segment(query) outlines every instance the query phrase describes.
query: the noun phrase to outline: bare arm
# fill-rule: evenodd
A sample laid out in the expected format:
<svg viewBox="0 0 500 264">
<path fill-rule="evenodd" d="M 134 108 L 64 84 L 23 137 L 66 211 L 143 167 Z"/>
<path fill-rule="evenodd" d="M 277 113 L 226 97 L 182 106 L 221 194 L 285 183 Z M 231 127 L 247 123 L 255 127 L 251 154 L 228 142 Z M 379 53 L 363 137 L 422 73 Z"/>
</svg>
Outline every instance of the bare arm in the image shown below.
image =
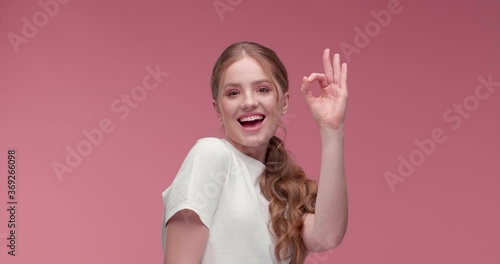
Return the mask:
<svg viewBox="0 0 500 264">
<path fill-rule="evenodd" d="M 311 213 L 304 215 L 304 226 L 302 232 L 302 237 L 309 251 L 325 251 L 335 248 L 341 244 L 347 229 L 348 219 L 348 203 L 343 154 L 343 131 L 335 131 L 321 130 L 322 144 L 322 155 L 320 181 L 318 187 L 318 194 L 316 202 L 316 214 Z"/>
<path fill-rule="evenodd" d="M 209 232 L 208 228 L 202 223 L 198 215 L 192 211 L 187 209 L 185 209 L 178 212 L 170 218 L 166 225 L 167 232 L 164 259 L 164 264 L 178 264 L 176 263 L 196 264 L 201 263 L 207 245 Z"/>
<path fill-rule="evenodd" d="M 313 73 L 308 77 L 303 78 L 302 92 L 313 117 L 317 122 L 320 128 L 322 150 L 321 155 L 321 165 L 316 202 L 315 214 L 308 214 L 305 218 L 303 233 L 304 242 L 310 251 L 323 251 L 335 248 L 341 243 L 347 230 L 348 218 L 348 201 L 347 188 L 344 165 L 344 122 L 348 95 L 347 88 L 347 63 L 340 64 L 340 54 L 334 54 L 332 67 L 329 48 L 324 50 L 323 61 L 325 73 Z M 322 93 L 318 98 L 313 96 L 309 86 L 312 81 L 319 81 Z"/>
</svg>

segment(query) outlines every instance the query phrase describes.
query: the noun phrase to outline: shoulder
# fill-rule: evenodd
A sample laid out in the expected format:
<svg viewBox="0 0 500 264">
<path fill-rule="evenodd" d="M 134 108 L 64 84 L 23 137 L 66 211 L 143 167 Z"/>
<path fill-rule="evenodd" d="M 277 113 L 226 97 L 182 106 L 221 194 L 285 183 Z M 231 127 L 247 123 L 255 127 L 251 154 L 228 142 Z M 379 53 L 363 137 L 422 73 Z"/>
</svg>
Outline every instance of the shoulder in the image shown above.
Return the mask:
<svg viewBox="0 0 500 264">
<path fill-rule="evenodd" d="M 216 146 L 223 147 L 225 147 L 225 144 L 222 139 L 214 137 L 205 137 L 197 140 L 196 144 Z"/>
<path fill-rule="evenodd" d="M 173 185 L 178 184 L 176 185 L 188 186 L 192 184 L 199 186 L 203 186 L 210 183 L 215 180 L 224 182 L 232 162 L 232 156 L 224 142 L 220 139 L 211 137 L 198 139 L 185 158 L 173 182 Z"/>
<path fill-rule="evenodd" d="M 199 151 L 204 151 L 212 153 L 229 153 L 229 150 L 223 140 L 220 139 L 215 137 L 204 137 L 206 138 L 202 138 L 198 139 L 193 148 Z"/>
<path fill-rule="evenodd" d="M 203 160 L 212 161 L 216 160 L 221 161 L 227 161 L 230 159 L 231 155 L 230 151 L 227 146 L 222 139 L 214 137 L 204 137 L 206 138 L 201 138 L 197 140 L 197 141 L 191 149 L 188 156 L 194 156 L 202 158 Z"/>
</svg>

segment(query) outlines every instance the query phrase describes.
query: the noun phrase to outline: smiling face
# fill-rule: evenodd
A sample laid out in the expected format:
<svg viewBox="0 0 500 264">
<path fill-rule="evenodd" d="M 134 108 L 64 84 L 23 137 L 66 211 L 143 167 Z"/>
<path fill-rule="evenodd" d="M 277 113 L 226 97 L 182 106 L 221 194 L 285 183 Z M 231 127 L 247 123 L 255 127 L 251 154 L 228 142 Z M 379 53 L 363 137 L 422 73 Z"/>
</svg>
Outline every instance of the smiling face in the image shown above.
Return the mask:
<svg viewBox="0 0 500 264">
<path fill-rule="evenodd" d="M 275 133 L 278 127 L 279 120 L 279 116 L 285 113 L 288 107 L 289 97 L 288 91 L 284 95 L 280 87 L 274 87 L 273 81 L 270 76 L 266 75 L 264 70 L 256 60 L 248 56 L 244 56 L 229 66 L 223 75 L 220 83 L 219 98 L 218 102 L 213 102 L 215 109 L 221 117 L 225 131 L 226 139 L 242 152 L 256 159 L 263 161 L 269 140 Z"/>
</svg>

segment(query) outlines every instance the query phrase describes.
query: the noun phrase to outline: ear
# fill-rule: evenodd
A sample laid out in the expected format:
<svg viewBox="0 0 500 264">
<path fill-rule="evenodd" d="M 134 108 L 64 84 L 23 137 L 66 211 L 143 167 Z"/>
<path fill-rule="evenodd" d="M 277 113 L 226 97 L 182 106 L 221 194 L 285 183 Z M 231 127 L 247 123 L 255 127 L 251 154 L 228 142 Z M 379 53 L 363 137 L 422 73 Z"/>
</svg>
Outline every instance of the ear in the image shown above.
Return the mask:
<svg viewBox="0 0 500 264">
<path fill-rule="evenodd" d="M 218 105 L 217 104 L 214 99 L 212 102 L 214 109 L 216 112 L 219 119 L 221 119 L 221 116 Z"/>
<path fill-rule="evenodd" d="M 282 104 L 283 104 L 281 113 L 282 113 L 283 116 L 287 111 L 289 106 L 289 100 L 290 96 L 289 92 L 287 92 L 283 95 L 283 99 Z"/>
</svg>

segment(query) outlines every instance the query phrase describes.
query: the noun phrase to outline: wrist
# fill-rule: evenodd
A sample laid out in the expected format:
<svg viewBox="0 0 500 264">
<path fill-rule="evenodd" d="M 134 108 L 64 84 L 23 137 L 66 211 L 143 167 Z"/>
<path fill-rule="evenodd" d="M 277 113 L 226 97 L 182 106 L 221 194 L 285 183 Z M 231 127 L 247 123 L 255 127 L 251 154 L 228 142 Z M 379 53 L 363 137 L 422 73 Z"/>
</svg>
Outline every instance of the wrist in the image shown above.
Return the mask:
<svg viewBox="0 0 500 264">
<path fill-rule="evenodd" d="M 343 124 L 337 128 L 325 127 L 320 127 L 320 132 L 322 140 L 323 139 L 343 139 L 344 137 L 344 128 Z"/>
</svg>

